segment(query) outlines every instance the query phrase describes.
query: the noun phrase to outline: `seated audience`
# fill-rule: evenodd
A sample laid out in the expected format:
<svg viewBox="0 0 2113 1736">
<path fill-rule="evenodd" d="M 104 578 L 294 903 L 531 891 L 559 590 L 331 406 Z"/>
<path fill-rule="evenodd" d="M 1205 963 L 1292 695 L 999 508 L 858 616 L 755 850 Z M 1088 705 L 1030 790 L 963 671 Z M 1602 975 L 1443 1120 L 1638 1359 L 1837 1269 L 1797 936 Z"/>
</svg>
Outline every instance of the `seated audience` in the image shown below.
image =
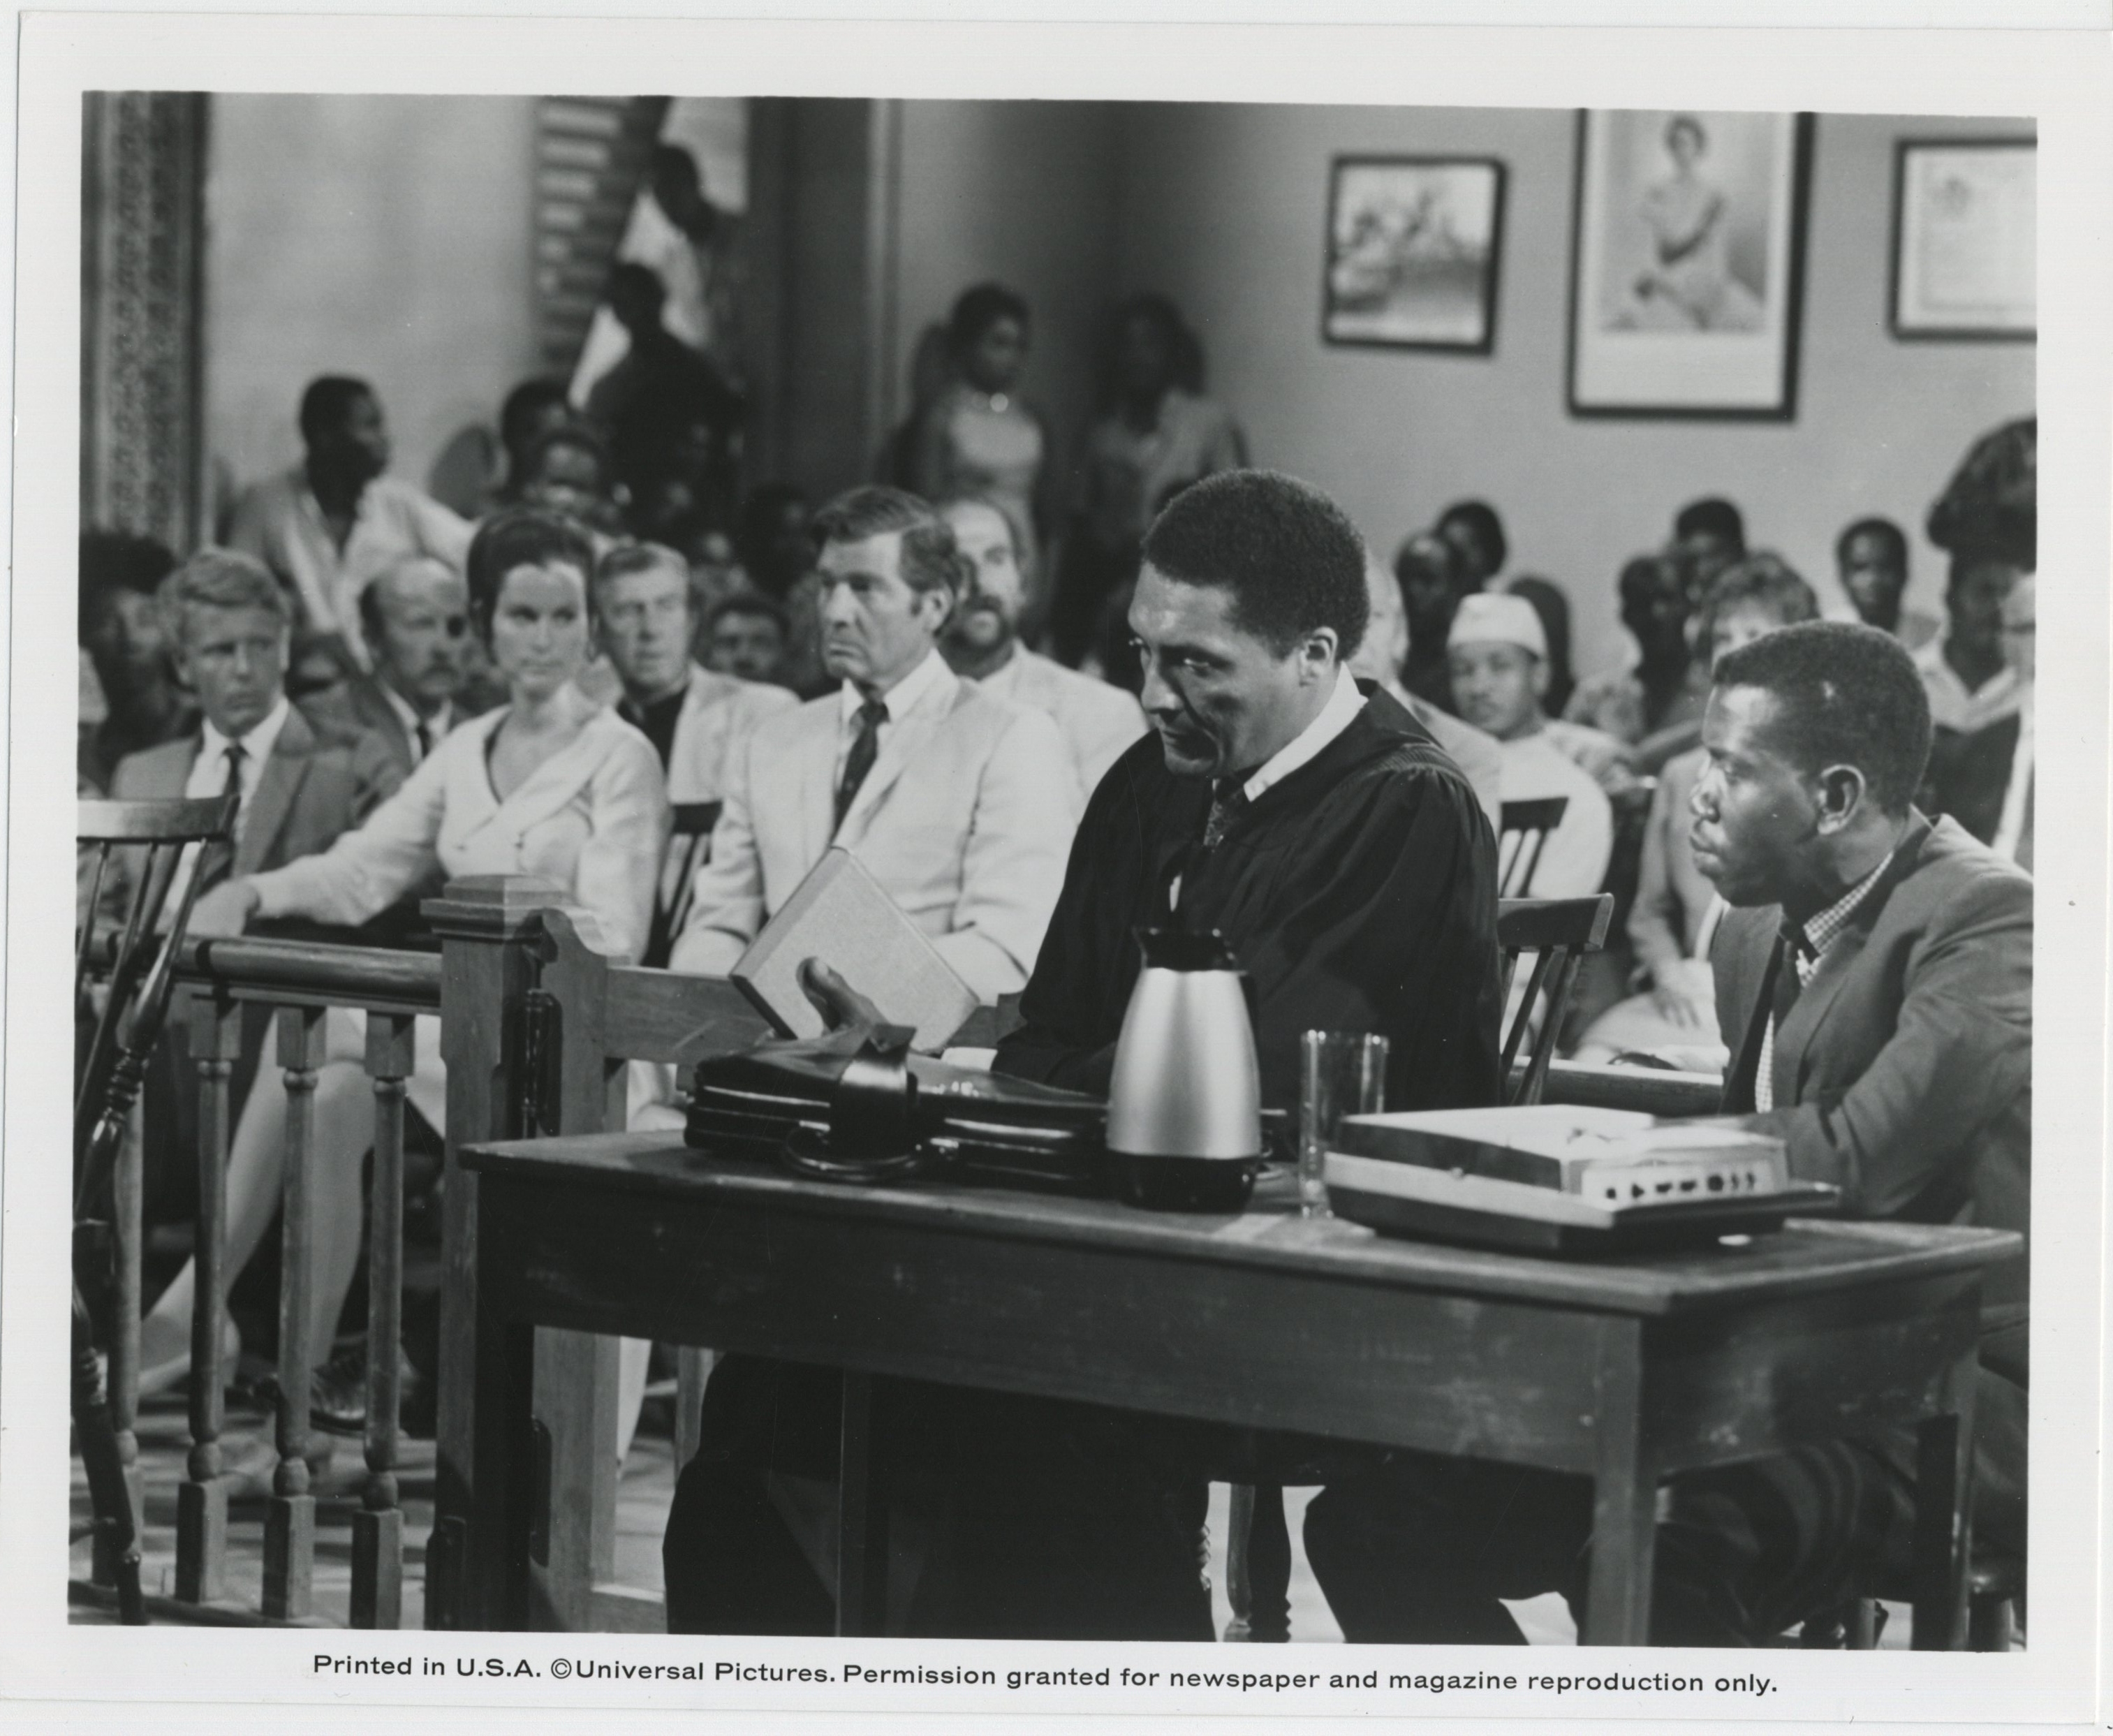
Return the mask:
<svg viewBox="0 0 2113 1736">
<path fill-rule="evenodd" d="M 1721 1071 L 1728 1058 L 1715 1040 L 1714 988 L 1708 949 L 1724 907 L 1695 861 L 1690 840 L 1690 798 L 1708 761 L 1700 746 L 1666 762 L 1654 793 L 1643 841 L 1637 891 L 1627 920 L 1643 993 L 1609 1009 L 1586 1031 L 1573 1058 L 1592 1062 L 1622 1051 L 1666 1051 L 1664 1058 L 1694 1071 Z M 1777 628 L 1819 619 L 1819 607 L 1811 587 L 1775 556 L 1761 553 L 1733 565 L 1715 580 L 1700 616 L 1696 650 L 1708 669 L 1725 654 Z"/>
<path fill-rule="evenodd" d="M 1720 497 L 1706 497 L 1686 505 L 1675 517 L 1672 541 L 1666 552 L 1678 564 L 1691 608 L 1698 608 L 1714 579 L 1727 567 L 1746 555 L 1747 544 L 1742 514 L 1733 502 Z"/>
<path fill-rule="evenodd" d="M 1679 564 L 1668 557 L 1645 555 L 1627 562 L 1618 579 L 1622 621 L 1637 651 L 1636 663 L 1587 678 L 1579 685 L 1563 715 L 1567 720 L 1593 728 L 1632 750 L 1628 758 L 1636 770 L 1653 772 L 1672 754 L 1692 746 L 1697 738 L 1706 688 L 1706 670 L 1691 656 L 1688 626 L 1693 610 Z"/>
<path fill-rule="evenodd" d="M 1490 505 L 1477 499 L 1455 502 L 1444 509 L 1431 528 L 1453 551 L 1464 581 L 1474 590 L 1490 587 L 1503 569 L 1508 557 L 1508 546 L 1500 519 Z"/>
<path fill-rule="evenodd" d="M 2031 881 L 1947 820 L 1928 821 L 1911 806 L 1929 739 L 1928 705 L 1908 653 L 1888 636 L 1862 626 L 1813 621 L 1766 635 L 1721 660 L 1704 729 L 1709 761 L 1693 795 L 1696 859 L 1732 908 L 1713 945 L 1718 1031 L 1736 1058 L 1724 1108 L 1784 1140 L 1793 1175 L 1840 1186 L 1851 1217 L 2029 1230 L 2032 939 Z M 1588 1569 L 1594 1499 L 1588 1480 L 1475 1460 L 1398 1453 L 1323 1490 L 1305 1518 L 1308 1556 L 1348 1639 L 1399 1643 L 1520 1643 L 1518 1626 L 1500 1601 L 1559 1591 L 1579 1606 Z M 1905 1429 L 1671 1478 L 1663 1486 L 1650 1633 L 1654 1644 L 1758 1646 L 1853 1597 L 1901 1583 L 1916 1506 L 1914 1434 Z M 2022 1553 L 2024 1538 L 2026 1266 L 1993 1268 L 1985 1281 L 1974 1432 L 1974 1535 L 1979 1549 Z"/>
<path fill-rule="evenodd" d="M 805 698 L 834 689 L 822 659 L 819 611 L 820 583 L 814 571 L 815 555 L 806 494 L 796 484 L 771 482 L 755 487 L 743 505 L 737 546 L 745 582 L 785 610 L 790 628 L 777 680 Z"/>
<path fill-rule="evenodd" d="M 668 329 L 664 322 L 665 287 L 653 270 L 632 260 L 618 264 L 610 274 L 607 304 L 628 337 L 624 354 L 588 390 L 585 407 L 588 417 L 608 432 L 614 476 L 633 500 L 645 498 L 669 471 L 683 429 L 701 418 L 718 434 L 714 445 L 723 447 L 737 436 L 742 416 L 741 399 L 711 360 Z"/>
<path fill-rule="evenodd" d="M 502 405 L 500 423 L 500 439 L 505 464 L 505 473 L 487 504 L 486 511 L 521 503 L 530 454 L 541 437 L 570 424 L 574 416 L 564 381 L 546 376 L 523 381 L 509 392 Z"/>
<path fill-rule="evenodd" d="M 1465 720 L 1497 738 L 1504 763 L 1503 798 L 1506 803 L 1559 797 L 1568 802 L 1561 823 L 1545 839 L 1531 886 L 1509 889 L 1514 895 L 1568 898 L 1597 893 L 1604 882 L 1613 847 L 1613 817 L 1608 798 L 1595 779 L 1549 742 L 1539 699 L 1547 680 L 1546 645 L 1539 618 L 1525 599 L 1503 593 L 1478 593 L 1463 599 L 1451 623 L 1448 646 L 1452 686 Z"/>
<path fill-rule="evenodd" d="M 1077 817 L 1069 756 L 1049 716 L 989 695 L 953 674 L 937 647 L 961 583 L 961 558 L 952 528 L 926 504 L 896 489 L 865 487 L 839 497 L 816 517 L 824 657 L 842 689 L 763 722 L 728 768 L 725 802 L 671 968 L 723 975 L 833 843 L 854 852 L 971 989 L 988 1003 L 1023 985 L 1042 941 Z"/>
<path fill-rule="evenodd" d="M 1034 652 L 1020 641 L 1020 622 L 1029 587 L 1022 573 L 1025 554 L 1016 525 L 1003 511 L 986 500 L 962 498 L 942 505 L 940 515 L 952 528 L 965 564 L 962 591 L 939 644 L 953 672 L 989 692 L 1047 714 L 1057 725 L 1076 772 L 1079 808 L 1116 760 L 1146 731 L 1138 701 L 1121 688 L 1077 672 Z"/>
<path fill-rule="evenodd" d="M 245 491 L 235 506 L 227 541 L 230 547 L 259 559 L 292 592 L 298 605 L 290 684 L 297 692 L 312 692 L 349 671 L 371 672 L 369 653 L 357 625 L 357 597 L 369 579 L 405 555 L 423 553 L 460 569 L 472 531 L 466 522 L 408 483 L 386 474 L 391 449 L 381 407 L 370 385 L 358 379 L 329 375 L 312 381 L 302 396 L 299 426 L 307 452 L 302 463 Z"/>
<path fill-rule="evenodd" d="M 1244 436 L 1229 409 L 1205 394 L 1203 347 L 1176 307 L 1163 295 L 1144 293 L 1120 304 L 1110 320 L 1101 360 L 1098 413 L 1084 442 L 1080 491 L 1064 546 L 1050 619 L 1051 650 L 1059 660 L 1078 667 L 1093 649 L 1105 608 L 1115 592 L 1136 578 L 1139 548 L 1152 520 L 1175 493 L 1203 477 L 1242 466 L 1248 461 Z"/>
<path fill-rule="evenodd" d="M 390 566 L 361 591 L 358 607 L 372 674 L 355 674 L 306 702 L 310 719 L 341 736 L 370 731 L 387 747 L 404 777 L 421 763 L 466 714 L 460 709 L 468 669 L 468 595 L 456 569 L 428 556 L 413 556 Z"/>
<path fill-rule="evenodd" d="M 79 643 L 89 665 L 103 706 L 99 718 L 83 715 L 77 738 L 77 782 L 94 794 L 107 793 L 116 765 L 126 756 L 183 737 L 196 726 L 197 710 L 176 683 L 156 591 L 176 563 L 170 551 L 152 539 L 90 529 L 80 537 Z"/>
<path fill-rule="evenodd" d="M 723 596 L 706 611 L 701 638 L 703 665 L 712 672 L 752 682 L 786 685 L 780 678 L 787 656 L 789 631 L 785 609 L 775 599 L 755 591 L 737 592 Z"/>
<path fill-rule="evenodd" d="M 1841 587 L 1860 621 L 1896 637 L 1911 651 L 1917 651 L 1937 635 L 1937 624 L 1926 614 L 1903 610 L 1902 600 L 1910 578 L 1907 538 L 1898 525 L 1883 517 L 1867 517 L 1851 523 L 1841 533 L 1836 543 L 1836 560 Z"/>
<path fill-rule="evenodd" d="M 1367 555 L 1365 569 L 1369 611 L 1367 633 L 1349 665 L 1353 675 L 1373 681 L 1420 724 L 1466 776 L 1494 832 L 1500 828 L 1504 759 L 1495 738 L 1409 692 L 1400 683 L 1399 674 L 1410 649 L 1409 629 L 1399 583 L 1378 560 Z"/>
<path fill-rule="evenodd" d="M 598 549 L 606 549 L 625 532 L 619 488 L 609 448 L 591 427 L 568 421 L 538 436 L 523 458 L 516 497 L 520 505 L 571 517 L 596 532 Z"/>
<path fill-rule="evenodd" d="M 1544 709 L 1552 719 L 1563 716 L 1577 686 L 1572 660 L 1571 614 L 1568 599 L 1562 587 L 1544 576 L 1526 574 L 1511 580 L 1503 587 L 1512 594 L 1526 597 L 1540 618 L 1549 647 L 1549 687 L 1544 701 Z"/>
<path fill-rule="evenodd" d="M 573 522 L 530 507 L 499 513 L 479 528 L 466 561 L 471 621 L 509 685 L 509 704 L 452 731 L 390 800 L 326 848 L 265 872 L 242 872 L 199 901 L 191 926 L 202 935 L 240 933 L 253 921 L 291 917 L 349 926 L 367 921 L 431 875 L 534 874 L 565 888 L 582 940 L 618 961 L 636 960 L 646 947 L 669 819 L 664 778 L 650 742 L 611 709 L 594 706 L 575 685 L 590 651 L 589 582 L 596 564 L 587 532 Z M 310 1342 L 317 1373 L 311 1405 L 318 1427 L 357 1432 L 365 1401 L 358 1357 L 330 1361 L 331 1336 L 354 1268 L 360 1231 L 360 1161 L 372 1131 L 372 1093 L 363 1071 L 364 1016 L 333 1008 L 315 1101 L 315 1218 L 326 1245 L 313 1272 Z M 229 1272 L 239 1271 L 258 1243 L 277 1196 L 284 1158 L 285 1092 L 278 1070 L 266 1068 L 244 1105 L 228 1163 Z M 420 1017 L 408 1100 L 433 1129 L 445 1127 L 445 1072 L 437 1018 Z M 188 1331 L 189 1269 L 149 1318 L 171 1338 Z M 634 1095 L 652 1082 L 638 1071 Z"/>
<path fill-rule="evenodd" d="M 1394 556 L 1394 571 L 1406 614 L 1411 646 L 1399 676 L 1404 688 L 1428 705 L 1461 715 L 1452 691 L 1446 645 L 1454 613 L 1463 598 L 1476 591 L 1448 544 L 1432 532 L 1420 532 L 1405 539 Z"/>
</svg>

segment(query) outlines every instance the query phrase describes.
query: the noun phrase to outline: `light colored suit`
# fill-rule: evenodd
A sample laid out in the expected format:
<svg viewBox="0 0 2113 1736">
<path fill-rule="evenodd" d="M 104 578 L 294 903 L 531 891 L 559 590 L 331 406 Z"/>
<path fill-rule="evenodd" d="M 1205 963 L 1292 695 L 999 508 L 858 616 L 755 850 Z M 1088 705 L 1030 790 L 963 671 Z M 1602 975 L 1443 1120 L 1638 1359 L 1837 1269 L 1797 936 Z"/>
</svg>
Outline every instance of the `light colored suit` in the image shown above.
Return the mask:
<svg viewBox="0 0 2113 1736">
<path fill-rule="evenodd" d="M 1060 889 L 1078 814 L 1072 767 L 1054 723 L 1045 714 L 990 696 L 942 668 L 933 687 L 884 736 L 876 760 L 838 829 L 832 826 L 842 712 L 840 695 L 827 695 L 765 720 L 733 757 L 709 862 L 696 873 L 689 921 L 673 950 L 669 968 L 693 974 L 723 975 L 834 843 L 855 854 L 984 1002 L 1021 989 L 1032 969 Z"/>
<path fill-rule="evenodd" d="M 794 694 L 776 685 L 748 682 L 715 673 L 693 663 L 666 768 L 668 799 L 677 805 L 722 801 L 728 780 L 728 757 L 764 720 L 794 708 L 798 702 Z"/>
<path fill-rule="evenodd" d="M 1005 666 L 977 683 L 984 691 L 1047 714 L 1057 725 L 1078 778 L 1081 809 L 1116 760 L 1146 732 L 1146 721 L 1138 701 L 1127 690 L 1074 670 L 1020 646 Z"/>
</svg>

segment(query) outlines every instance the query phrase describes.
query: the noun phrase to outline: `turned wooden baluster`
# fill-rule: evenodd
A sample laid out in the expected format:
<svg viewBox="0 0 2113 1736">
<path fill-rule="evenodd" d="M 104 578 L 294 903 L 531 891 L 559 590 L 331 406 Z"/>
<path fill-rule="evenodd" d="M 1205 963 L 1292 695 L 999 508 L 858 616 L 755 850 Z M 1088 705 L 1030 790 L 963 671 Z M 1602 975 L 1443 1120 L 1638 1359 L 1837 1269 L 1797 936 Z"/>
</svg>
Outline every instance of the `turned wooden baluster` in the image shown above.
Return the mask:
<svg viewBox="0 0 2113 1736">
<path fill-rule="evenodd" d="M 198 1195 L 189 1418 L 191 1439 L 186 1480 L 178 1489 L 176 1596 L 193 1604 L 217 1601 L 226 1596 L 227 1505 L 221 1441 L 225 1419 L 221 1358 L 226 1287 L 226 1163 L 234 1121 L 231 1080 L 240 1045 L 243 1012 L 235 1001 L 199 994 L 194 1001 L 189 1036 L 198 1079 Z"/>
<path fill-rule="evenodd" d="M 105 1388 L 135 1538 L 142 1533 L 144 1517 L 144 1473 L 139 1463 L 136 1429 L 141 1323 L 143 1209 L 143 1155 L 135 1118 L 134 1131 L 117 1147 L 112 1170 L 111 1254 L 112 1285 Z M 98 1526 L 90 1574 L 97 1584 L 116 1586 L 117 1572 L 108 1546 L 112 1533 Z"/>
<path fill-rule="evenodd" d="M 370 1188 L 367 1409 L 364 1447 L 368 1474 L 361 1510 L 354 1516 L 350 1623 L 354 1628 L 395 1629 L 401 1625 L 404 1516 L 398 1504 L 399 1350 L 403 1270 L 403 1187 L 405 1080 L 413 1067 L 413 1021 L 409 1016 L 369 1014 L 365 1061 L 375 1096 L 374 1144 Z"/>
<path fill-rule="evenodd" d="M 262 1611 L 268 1619 L 303 1618 L 312 1611 L 315 1510 L 306 1460 L 313 1367 L 309 1337 L 312 1236 L 314 1094 L 324 1053 L 325 1009 L 285 1007 L 278 1013 L 278 1062 L 285 1072 L 286 1131 L 282 1203 L 284 1231 L 280 1304 L 276 1442 L 279 1458 L 267 1513 L 264 1551 Z"/>
</svg>

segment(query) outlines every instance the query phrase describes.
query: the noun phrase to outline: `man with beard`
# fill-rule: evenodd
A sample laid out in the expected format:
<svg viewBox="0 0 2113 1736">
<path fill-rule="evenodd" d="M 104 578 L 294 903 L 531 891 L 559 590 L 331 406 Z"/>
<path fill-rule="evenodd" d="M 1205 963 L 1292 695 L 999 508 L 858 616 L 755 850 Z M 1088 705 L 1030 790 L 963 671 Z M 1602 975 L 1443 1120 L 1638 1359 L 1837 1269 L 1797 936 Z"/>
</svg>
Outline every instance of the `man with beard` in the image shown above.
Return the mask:
<svg viewBox="0 0 2113 1736">
<path fill-rule="evenodd" d="M 294 596 L 299 607 L 289 690 L 299 694 L 327 684 L 347 670 L 372 673 L 373 658 L 359 628 L 356 600 L 367 582 L 406 555 L 428 555 L 460 571 L 472 532 L 469 523 L 409 484 L 385 474 L 392 450 L 382 409 L 372 387 L 363 380 L 326 375 L 309 383 L 300 402 L 299 427 L 307 452 L 303 463 L 246 491 L 236 505 L 227 544 L 262 561 Z"/>
<path fill-rule="evenodd" d="M 1057 725 L 1077 773 L 1081 806 L 1112 764 L 1146 729 L 1137 701 L 1124 689 L 1080 674 L 1029 650 L 1019 640 L 1018 628 L 1026 591 L 1019 533 L 1006 513 L 984 500 L 969 498 L 947 502 L 939 510 L 952 529 L 965 565 L 963 593 L 940 643 L 942 654 L 956 674 L 975 682 L 981 690 L 1047 713 Z"/>
</svg>

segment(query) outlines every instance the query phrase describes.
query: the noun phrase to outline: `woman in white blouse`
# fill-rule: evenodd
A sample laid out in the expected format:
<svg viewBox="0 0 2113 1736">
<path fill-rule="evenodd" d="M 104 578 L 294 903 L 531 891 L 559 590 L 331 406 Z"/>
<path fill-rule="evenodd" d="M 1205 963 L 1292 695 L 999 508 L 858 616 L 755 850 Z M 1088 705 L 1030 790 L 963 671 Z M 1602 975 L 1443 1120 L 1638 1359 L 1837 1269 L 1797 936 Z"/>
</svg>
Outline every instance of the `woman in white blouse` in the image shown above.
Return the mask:
<svg viewBox="0 0 2113 1736">
<path fill-rule="evenodd" d="M 522 508 L 495 514 L 478 530 L 465 562 L 473 623 L 510 695 L 507 706 L 459 726 L 419 765 L 396 795 L 325 852 L 223 884 L 199 901 L 190 925 L 196 934 L 237 934 L 253 918 L 294 917 L 352 927 L 380 913 L 439 869 L 450 879 L 481 874 L 537 875 L 568 889 L 582 940 L 617 960 L 635 959 L 644 948 L 670 815 L 658 756 L 644 734 L 584 697 L 574 683 L 590 656 L 589 593 L 595 555 L 586 532 L 567 517 Z M 313 1217 L 317 1234 L 310 1333 L 313 1366 L 322 1368 L 358 1259 L 362 1158 L 371 1140 L 372 1098 L 363 1076 L 364 1016 L 334 1008 L 316 1094 Z M 237 1273 L 256 1248 L 279 1196 L 284 1157 L 285 1089 L 280 1071 L 267 1061 L 243 1109 L 229 1158 L 227 1270 Z M 194 1277 L 188 1265 L 142 1323 L 142 1384 L 170 1384 L 185 1371 Z M 408 1100 L 437 1130 L 445 1125 L 445 1084 L 438 1018 L 420 1017 Z"/>
</svg>

